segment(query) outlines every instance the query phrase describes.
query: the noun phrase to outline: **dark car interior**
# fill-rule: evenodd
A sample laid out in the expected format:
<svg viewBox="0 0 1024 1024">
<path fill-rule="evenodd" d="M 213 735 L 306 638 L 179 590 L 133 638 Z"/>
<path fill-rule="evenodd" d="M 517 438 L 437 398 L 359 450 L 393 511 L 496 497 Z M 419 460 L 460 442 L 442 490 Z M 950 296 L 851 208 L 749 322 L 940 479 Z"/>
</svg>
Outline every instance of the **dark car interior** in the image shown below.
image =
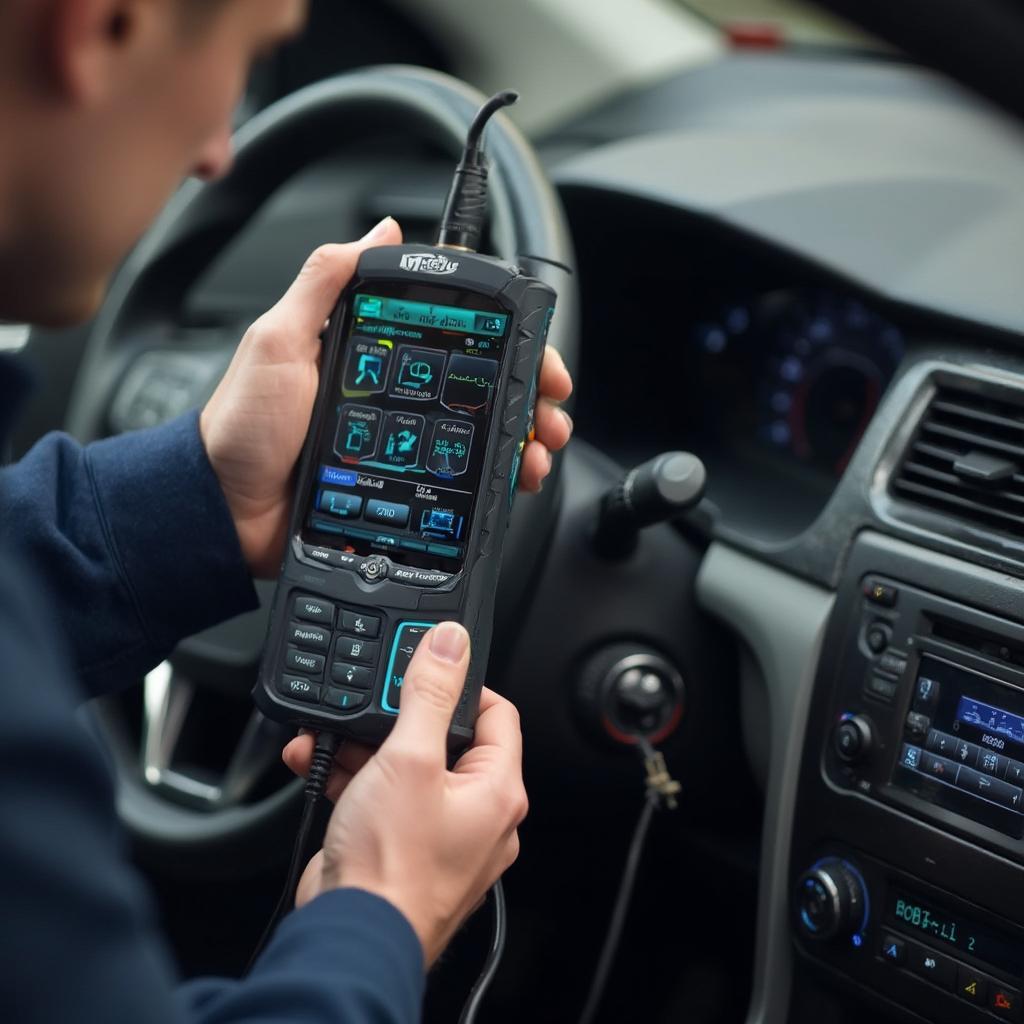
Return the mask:
<svg viewBox="0 0 1024 1024">
<path fill-rule="evenodd" d="M 736 49 L 616 90 L 526 132 L 494 122 L 495 201 L 486 250 L 565 262 L 552 340 L 575 373 L 575 435 L 541 494 L 517 500 L 503 573 L 488 681 L 521 709 L 530 807 L 519 860 L 508 873 L 509 943 L 481 1019 L 575 1022 L 585 1002 L 646 790 L 634 733 L 652 737 L 682 788 L 678 808 L 655 814 L 598 1020 L 666 1022 L 985 1022 L 1020 1019 L 1024 972 L 1024 560 L 1024 134 L 1019 123 L 1024 16 L 1002 0 L 972 3 L 832 5 L 890 43 L 891 50 Z M 41 383 L 20 424 L 18 452 L 52 428 L 86 439 L 157 424 L 206 400 L 246 326 L 280 295 L 307 254 L 323 241 L 358 237 L 389 213 L 413 241 L 431 241 L 460 137 L 480 95 L 457 81 L 472 63 L 428 17 L 430 5 L 314 0 L 308 30 L 256 70 L 239 114 L 238 159 L 229 178 L 213 185 L 186 184 L 123 267 L 96 322 L 76 331 L 32 331 L 20 357 Z M 185 641 L 165 665 L 87 710 L 119 776 L 119 811 L 185 976 L 241 973 L 278 896 L 299 813 L 299 785 L 278 761 L 286 732 L 254 712 L 250 695 L 266 633 L 267 608 Z M 707 469 L 707 493 L 697 508 L 641 530 L 635 548 L 611 553 L 594 544 L 601 500 L 630 468 L 675 450 L 696 453 Z M 485 956 L 490 924 L 481 912 L 460 933 L 429 980 L 425 1021 L 454 1021 Z M 654 703 L 638 706 L 624 681 L 638 666 L 656 681 Z"/>
</svg>

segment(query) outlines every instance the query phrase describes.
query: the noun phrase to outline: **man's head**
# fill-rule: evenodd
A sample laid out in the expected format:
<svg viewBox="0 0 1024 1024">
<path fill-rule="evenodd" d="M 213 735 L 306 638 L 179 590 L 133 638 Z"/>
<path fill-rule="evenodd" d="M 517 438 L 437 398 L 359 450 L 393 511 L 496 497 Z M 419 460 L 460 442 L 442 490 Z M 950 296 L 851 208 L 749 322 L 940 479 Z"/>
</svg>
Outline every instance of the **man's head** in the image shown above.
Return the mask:
<svg viewBox="0 0 1024 1024">
<path fill-rule="evenodd" d="M 212 178 L 224 173 L 231 163 L 230 118 L 241 94 L 252 60 L 298 30 L 305 16 L 306 0 L 4 0 L 0 5 L 0 319 L 64 325 L 87 318 L 99 307 L 109 276 L 185 176 Z"/>
</svg>

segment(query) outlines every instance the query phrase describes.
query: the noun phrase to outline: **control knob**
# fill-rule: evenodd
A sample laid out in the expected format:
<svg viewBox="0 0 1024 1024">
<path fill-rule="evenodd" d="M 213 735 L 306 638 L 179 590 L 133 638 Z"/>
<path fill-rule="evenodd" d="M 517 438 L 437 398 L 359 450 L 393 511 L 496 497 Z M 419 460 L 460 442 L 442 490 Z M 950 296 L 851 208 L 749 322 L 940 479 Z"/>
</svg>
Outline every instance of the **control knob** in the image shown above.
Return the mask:
<svg viewBox="0 0 1024 1024">
<path fill-rule="evenodd" d="M 797 884 L 796 906 L 799 929 L 805 937 L 819 941 L 853 936 L 860 931 L 867 899 L 863 881 L 856 870 L 839 858 L 827 858 L 802 874 Z"/>
</svg>

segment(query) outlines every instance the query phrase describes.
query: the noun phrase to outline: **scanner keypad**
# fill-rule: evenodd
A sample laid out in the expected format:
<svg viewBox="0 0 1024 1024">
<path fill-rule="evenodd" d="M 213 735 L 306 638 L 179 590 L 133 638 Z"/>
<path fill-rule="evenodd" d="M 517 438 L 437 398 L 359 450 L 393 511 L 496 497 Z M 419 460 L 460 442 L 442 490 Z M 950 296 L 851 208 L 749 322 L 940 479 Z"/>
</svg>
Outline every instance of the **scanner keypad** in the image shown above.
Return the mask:
<svg viewBox="0 0 1024 1024">
<path fill-rule="evenodd" d="M 342 607 L 312 595 L 299 595 L 292 599 L 293 618 L 287 630 L 283 672 L 278 685 L 279 692 L 287 698 L 309 704 L 319 704 L 336 712 L 353 713 L 368 705 L 380 662 L 381 646 L 379 639 L 383 617 L 379 611 Z"/>
</svg>

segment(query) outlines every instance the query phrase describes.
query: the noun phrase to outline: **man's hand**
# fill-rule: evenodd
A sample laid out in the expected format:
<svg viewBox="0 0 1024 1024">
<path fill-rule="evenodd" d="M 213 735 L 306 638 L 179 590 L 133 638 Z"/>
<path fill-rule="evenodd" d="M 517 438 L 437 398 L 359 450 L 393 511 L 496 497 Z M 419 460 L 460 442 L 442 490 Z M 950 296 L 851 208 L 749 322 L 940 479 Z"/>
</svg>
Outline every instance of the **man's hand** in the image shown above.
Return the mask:
<svg viewBox="0 0 1024 1024">
<path fill-rule="evenodd" d="M 307 431 L 318 386 L 321 331 L 341 292 L 353 276 L 359 256 L 368 247 L 401 243 L 402 237 L 397 223 L 389 217 L 357 243 L 323 246 L 310 257 L 283 298 L 247 330 L 224 377 L 201 414 L 200 431 L 208 456 L 221 484 L 241 542 L 242 551 L 255 576 L 276 576 L 284 549 L 293 489 L 293 472 Z M 556 351 L 545 352 L 536 417 L 536 438 L 525 451 L 519 484 L 526 490 L 537 490 L 551 467 L 551 453 L 565 446 L 573 429 L 570 418 L 556 405 L 572 392 L 571 378 Z"/>
<path fill-rule="evenodd" d="M 427 965 L 432 964 L 493 883 L 518 856 L 518 827 L 528 811 L 521 770 L 522 747 L 518 715 L 511 703 L 487 689 L 483 692 L 474 743 L 450 772 L 446 768 L 448 726 L 462 690 L 469 663 L 469 637 L 462 626 L 448 621 L 434 628 L 422 640 L 405 674 L 401 710 L 392 732 L 375 754 L 363 748 L 343 748 L 328 793 L 338 801 L 327 829 L 323 850 L 310 863 L 298 889 L 298 906 L 331 888 L 356 887 L 382 896 L 405 915 L 421 940 Z M 313 738 L 301 736 L 285 749 L 285 762 L 302 773 L 308 767 Z"/>
</svg>

